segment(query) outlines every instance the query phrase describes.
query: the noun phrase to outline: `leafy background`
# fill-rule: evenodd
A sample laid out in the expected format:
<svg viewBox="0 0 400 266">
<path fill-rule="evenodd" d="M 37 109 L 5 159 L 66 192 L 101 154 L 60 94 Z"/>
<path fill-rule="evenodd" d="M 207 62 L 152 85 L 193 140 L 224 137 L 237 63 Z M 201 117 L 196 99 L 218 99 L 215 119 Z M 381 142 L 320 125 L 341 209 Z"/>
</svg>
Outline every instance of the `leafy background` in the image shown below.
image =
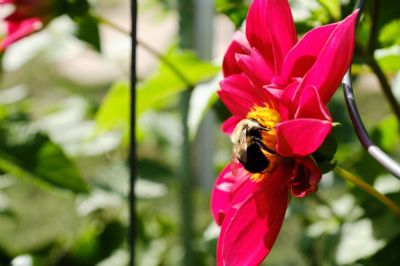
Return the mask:
<svg viewBox="0 0 400 266">
<path fill-rule="evenodd" d="M 129 23 L 128 0 L 97 0 L 88 5 L 88 14 L 78 19 L 73 16 L 62 16 L 55 19 L 42 31 L 15 44 L 2 55 L 0 82 L 0 265 L 126 265 L 129 259 L 127 246 L 128 210 L 127 198 L 129 175 L 127 159 L 129 138 L 129 38 L 107 25 L 100 23 L 93 14 L 99 14 L 126 28 Z M 233 33 L 244 21 L 249 0 L 215 0 L 213 9 L 214 39 L 208 55 L 201 54 L 200 49 L 184 50 L 179 48 L 185 37 L 178 29 L 179 17 L 186 17 L 175 0 L 139 1 L 139 38 L 160 53 L 158 57 L 138 44 L 138 130 L 137 230 L 136 248 L 138 265 L 177 265 L 186 263 L 184 252 L 192 252 L 191 265 L 214 265 L 218 228 L 213 224 L 208 206 L 211 187 L 216 175 L 230 158 L 231 147 L 228 138 L 219 132 L 219 126 L 228 114 L 215 95 L 220 77 L 220 61 Z M 328 173 L 323 178 L 318 192 L 304 199 L 292 199 L 281 233 L 275 246 L 265 263 L 271 265 L 398 265 L 400 240 L 399 217 L 371 196 L 333 173 Z M 396 99 L 400 99 L 400 3 L 396 1 L 377 1 L 369 1 L 358 32 L 353 79 L 361 114 L 374 141 L 395 159 L 400 161 L 399 121 L 385 98 L 374 62 L 383 73 Z M 353 132 L 339 91 L 329 106 L 335 120 L 341 124 L 333 132 L 338 144 L 335 160 L 339 164 L 365 180 L 400 205 L 400 183 L 362 150 Z M 324 0 L 290 1 L 299 35 L 313 27 L 339 20 L 351 12 L 355 1 Z M 190 171 L 182 179 L 182 147 L 186 145 L 192 158 Z M 184 82 L 160 59 L 160 55 L 187 77 L 188 82 Z M 182 245 L 182 235 L 190 236 L 189 241 Z M 188 118 L 187 127 L 181 122 L 185 114 Z M 182 195 L 188 196 L 190 201 L 183 204 Z M 189 35 L 197 32 L 194 27 L 189 29 Z"/>
</svg>

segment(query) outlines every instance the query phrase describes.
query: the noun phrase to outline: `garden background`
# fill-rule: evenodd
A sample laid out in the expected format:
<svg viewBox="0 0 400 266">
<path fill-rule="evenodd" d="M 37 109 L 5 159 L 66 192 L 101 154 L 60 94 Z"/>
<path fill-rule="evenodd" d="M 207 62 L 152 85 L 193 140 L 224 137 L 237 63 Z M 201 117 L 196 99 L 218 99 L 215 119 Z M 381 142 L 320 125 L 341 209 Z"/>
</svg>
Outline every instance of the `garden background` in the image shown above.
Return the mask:
<svg viewBox="0 0 400 266">
<path fill-rule="evenodd" d="M 74 0 L 75 8 L 54 14 L 42 30 L 11 45 L 0 56 L 0 265 L 127 265 L 129 261 L 128 241 L 129 214 L 128 201 L 129 179 L 129 135 L 130 19 L 129 0 Z M 232 147 L 228 137 L 220 133 L 219 126 L 230 115 L 215 95 L 221 75 L 221 59 L 234 33 L 245 17 L 249 0 L 143 0 L 138 2 L 137 89 L 137 126 L 136 235 L 135 248 L 137 265 L 214 265 L 218 227 L 214 224 L 209 208 L 210 191 L 217 174 L 231 158 Z M 278 240 L 265 263 L 271 265 L 398 265 L 400 240 L 399 215 L 368 194 L 331 171 L 323 177 L 318 192 L 303 199 L 292 199 Z M 400 161 L 399 127 L 400 109 L 400 2 L 393 0 L 370 0 L 367 5 L 357 32 L 353 71 L 354 88 L 361 115 L 373 140 L 396 160 Z M 349 120 L 340 88 L 329 105 L 334 121 L 341 123 L 332 131 L 337 141 L 336 163 L 363 179 L 395 202 L 400 205 L 400 182 L 388 173 L 361 148 Z M 316 26 L 338 21 L 350 13 L 355 5 L 355 1 L 323 0 L 290 1 L 298 34 L 303 33 Z M 1 18 L 12 12 L 7 6 L 0 6 Z M 327 154 L 336 152 L 336 144 L 332 139 Z"/>
</svg>

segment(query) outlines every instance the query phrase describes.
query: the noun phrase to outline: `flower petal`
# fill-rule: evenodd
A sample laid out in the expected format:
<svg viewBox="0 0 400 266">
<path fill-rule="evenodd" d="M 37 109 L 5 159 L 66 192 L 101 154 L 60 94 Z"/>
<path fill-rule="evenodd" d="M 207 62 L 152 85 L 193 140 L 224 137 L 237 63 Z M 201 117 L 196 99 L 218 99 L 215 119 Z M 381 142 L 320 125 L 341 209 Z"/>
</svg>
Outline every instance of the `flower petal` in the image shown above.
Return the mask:
<svg viewBox="0 0 400 266">
<path fill-rule="evenodd" d="M 246 35 L 249 42 L 252 47 L 256 47 L 267 60 L 275 65 L 275 72 L 279 73 L 283 61 L 289 51 L 297 41 L 297 37 L 292 16 L 289 5 L 287 0 L 254 0 L 251 5 L 246 20 Z"/>
<path fill-rule="evenodd" d="M 221 127 L 221 129 L 225 134 L 230 135 L 232 134 L 236 126 L 243 118 L 242 118 L 235 116 L 231 116 L 231 117 L 224 121 Z"/>
<path fill-rule="evenodd" d="M 246 197 L 239 198 L 235 195 L 238 190 L 250 177 L 250 175 L 242 166 L 238 165 L 235 174 L 232 173 L 232 167 L 229 163 L 222 171 L 218 177 L 212 190 L 211 201 L 211 209 L 215 222 L 219 225 L 221 225 L 225 217 L 226 213 L 231 206 L 234 199 L 243 201 Z M 247 190 L 242 190 L 242 192 Z"/>
<path fill-rule="evenodd" d="M 264 57 L 272 63 L 274 62 L 272 43 L 268 30 L 269 26 L 267 22 L 266 14 L 267 6 L 267 0 L 254 0 L 249 8 L 248 14 L 246 18 L 246 35 L 251 47 L 255 47 Z"/>
<path fill-rule="evenodd" d="M 285 121 L 293 118 L 296 107 L 295 108 L 294 100 L 297 90 L 298 90 L 299 82 L 295 80 L 294 82 L 293 82 L 284 89 L 280 97 L 279 106 L 279 112 L 281 116 L 282 121 Z"/>
<path fill-rule="evenodd" d="M 32 19 L 27 19 L 20 22 L 13 22 L 7 21 L 7 35 L 0 43 L 0 51 L 4 50 L 6 48 L 13 43 L 33 33 L 41 28 L 43 24 L 41 20 L 37 18 L 30 18 Z"/>
<path fill-rule="evenodd" d="M 257 85 L 261 87 L 270 83 L 275 74 L 274 71 L 274 67 L 269 65 L 262 56 L 257 50 L 256 48 L 253 48 L 250 55 L 240 54 L 236 54 L 237 63 L 246 75 Z"/>
<path fill-rule="evenodd" d="M 275 60 L 276 72 L 279 73 L 281 69 L 282 64 L 285 58 L 292 47 L 296 44 L 297 40 L 297 36 L 295 27 L 292 15 L 289 4 L 287 0 L 267 0 L 267 6 L 266 17 L 269 31 L 273 46 L 274 60 Z"/>
<path fill-rule="evenodd" d="M 268 99 L 266 94 L 262 91 L 263 89 L 256 88 L 244 74 L 235 74 L 226 78 L 220 82 L 221 89 L 217 92 L 220 98 L 228 109 L 235 115 L 244 118 L 252 107 L 257 104 L 261 105 Z"/>
<path fill-rule="evenodd" d="M 303 89 L 299 94 L 299 101 L 297 109 L 295 115 L 294 113 L 294 118 L 311 118 L 331 121 L 331 117 L 327 108 L 323 101 L 321 100 L 317 91 L 315 87 L 311 86 Z"/>
<path fill-rule="evenodd" d="M 294 156 L 305 156 L 309 155 L 318 149 L 330 131 L 332 126 L 331 121 L 314 119 L 303 118 L 301 119 L 296 119 L 282 122 L 276 125 L 277 135 L 277 152 L 282 155 L 291 157 Z"/>
<path fill-rule="evenodd" d="M 260 183 L 262 183 L 243 203 L 239 205 L 237 210 L 225 231 L 223 227 L 224 236 L 223 241 L 218 243 L 220 250 L 222 244 L 222 254 L 224 265 L 234 266 L 251 265 L 259 265 L 268 254 L 274 244 L 281 227 L 288 204 L 288 190 L 286 182 L 289 173 L 285 166 L 278 168 L 273 174 Z"/>
<path fill-rule="evenodd" d="M 236 58 L 236 54 L 250 54 L 251 49 L 249 44 L 244 34 L 238 31 L 235 34 L 232 41 L 227 50 L 224 57 L 222 66 L 224 77 L 242 72 L 242 71 L 237 64 Z"/>
<path fill-rule="evenodd" d="M 304 197 L 314 192 L 318 189 L 318 184 L 322 176 L 322 173 L 318 167 L 310 157 L 298 157 L 294 160 L 296 165 L 294 169 L 293 174 L 289 182 L 290 191 L 293 196 L 298 197 Z"/>
<path fill-rule="evenodd" d="M 332 33 L 323 49 L 318 56 L 314 64 L 304 77 L 302 84 L 303 87 L 312 86 L 316 86 L 322 99 L 326 104 L 328 102 L 338 87 L 344 75 L 351 63 L 354 47 L 354 33 L 356 20 L 358 13 L 358 9 L 338 24 L 338 25 Z"/>
<path fill-rule="evenodd" d="M 282 79 L 287 82 L 293 78 L 298 77 L 303 77 L 312 66 L 321 50 L 324 46 L 335 28 L 337 27 L 338 23 L 335 23 L 315 28 L 305 34 L 299 42 L 290 50 L 285 59 L 282 67 L 281 76 Z"/>
</svg>

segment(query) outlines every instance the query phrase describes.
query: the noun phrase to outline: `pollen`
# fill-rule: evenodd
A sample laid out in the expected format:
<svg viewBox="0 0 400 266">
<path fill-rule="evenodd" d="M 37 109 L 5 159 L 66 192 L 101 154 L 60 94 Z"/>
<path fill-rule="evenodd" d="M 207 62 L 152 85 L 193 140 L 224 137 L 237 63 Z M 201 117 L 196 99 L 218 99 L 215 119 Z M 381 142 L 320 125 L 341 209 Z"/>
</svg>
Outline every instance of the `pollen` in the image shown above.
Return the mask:
<svg viewBox="0 0 400 266">
<path fill-rule="evenodd" d="M 257 106 L 253 107 L 251 111 L 247 114 L 247 118 L 255 121 L 265 128 L 261 133 L 263 143 L 269 148 L 275 151 L 276 141 L 276 124 L 282 121 L 279 112 L 274 108 L 270 106 L 266 105 L 267 106 Z"/>
<path fill-rule="evenodd" d="M 261 181 L 265 178 L 266 175 L 262 173 L 255 173 L 257 174 L 253 174 L 250 178 L 253 182 L 257 183 Z"/>
<path fill-rule="evenodd" d="M 281 121 L 280 115 L 278 111 L 274 108 L 267 105 L 265 106 L 257 106 L 253 107 L 251 111 L 247 114 L 247 118 L 250 119 L 257 121 L 259 124 L 268 129 L 275 130 L 275 125 Z"/>
</svg>

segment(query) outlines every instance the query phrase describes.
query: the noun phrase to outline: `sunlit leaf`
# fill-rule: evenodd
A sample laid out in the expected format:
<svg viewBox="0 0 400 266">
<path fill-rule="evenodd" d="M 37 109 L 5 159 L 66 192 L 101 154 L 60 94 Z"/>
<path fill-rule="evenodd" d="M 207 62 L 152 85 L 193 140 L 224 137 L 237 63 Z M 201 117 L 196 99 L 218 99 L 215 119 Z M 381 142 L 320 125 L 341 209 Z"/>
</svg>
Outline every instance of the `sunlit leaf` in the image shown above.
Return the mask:
<svg viewBox="0 0 400 266">
<path fill-rule="evenodd" d="M 8 125 L 8 128 L 0 127 L 0 170 L 19 178 L 39 184 L 50 184 L 56 187 L 78 193 L 88 192 L 87 185 L 83 180 L 74 164 L 66 156 L 61 148 L 56 144 L 50 140 L 48 136 L 43 133 L 33 133 L 28 131 L 26 127 L 20 126 Z"/>
<path fill-rule="evenodd" d="M 162 106 L 164 100 L 175 96 L 182 91 L 190 87 L 180 78 L 167 65 L 162 63 L 159 69 L 156 73 L 140 83 L 137 89 L 137 112 L 139 114 L 151 108 L 156 108 Z M 168 61 L 172 63 L 177 70 L 185 76 L 185 77 L 193 86 L 203 81 L 205 81 L 211 78 L 219 72 L 220 68 L 208 62 L 202 61 L 197 58 L 194 53 L 187 51 L 180 51 L 173 48 L 165 55 Z"/>
<path fill-rule="evenodd" d="M 379 65 L 380 65 L 384 72 L 389 72 L 393 73 L 399 71 L 400 69 L 400 46 L 393 46 L 393 47 L 385 49 L 381 49 L 377 51 L 376 50 L 375 56 L 378 61 Z"/>
<path fill-rule="evenodd" d="M 322 5 L 333 19 L 338 20 L 340 19 L 341 10 L 340 9 L 340 1 L 338 0 L 319 0 L 318 2 Z"/>
<path fill-rule="evenodd" d="M 114 84 L 106 95 L 95 117 L 97 130 L 101 133 L 104 132 L 118 129 L 122 131 L 124 142 L 126 142 L 129 135 L 130 126 L 129 128 L 130 108 L 130 87 L 128 83 L 129 82 L 121 81 Z"/>
<path fill-rule="evenodd" d="M 399 143 L 399 126 L 398 121 L 395 116 L 391 116 L 380 122 L 378 126 L 372 133 L 373 140 L 380 146 L 387 151 L 391 151 L 397 146 L 395 145 Z"/>
</svg>

